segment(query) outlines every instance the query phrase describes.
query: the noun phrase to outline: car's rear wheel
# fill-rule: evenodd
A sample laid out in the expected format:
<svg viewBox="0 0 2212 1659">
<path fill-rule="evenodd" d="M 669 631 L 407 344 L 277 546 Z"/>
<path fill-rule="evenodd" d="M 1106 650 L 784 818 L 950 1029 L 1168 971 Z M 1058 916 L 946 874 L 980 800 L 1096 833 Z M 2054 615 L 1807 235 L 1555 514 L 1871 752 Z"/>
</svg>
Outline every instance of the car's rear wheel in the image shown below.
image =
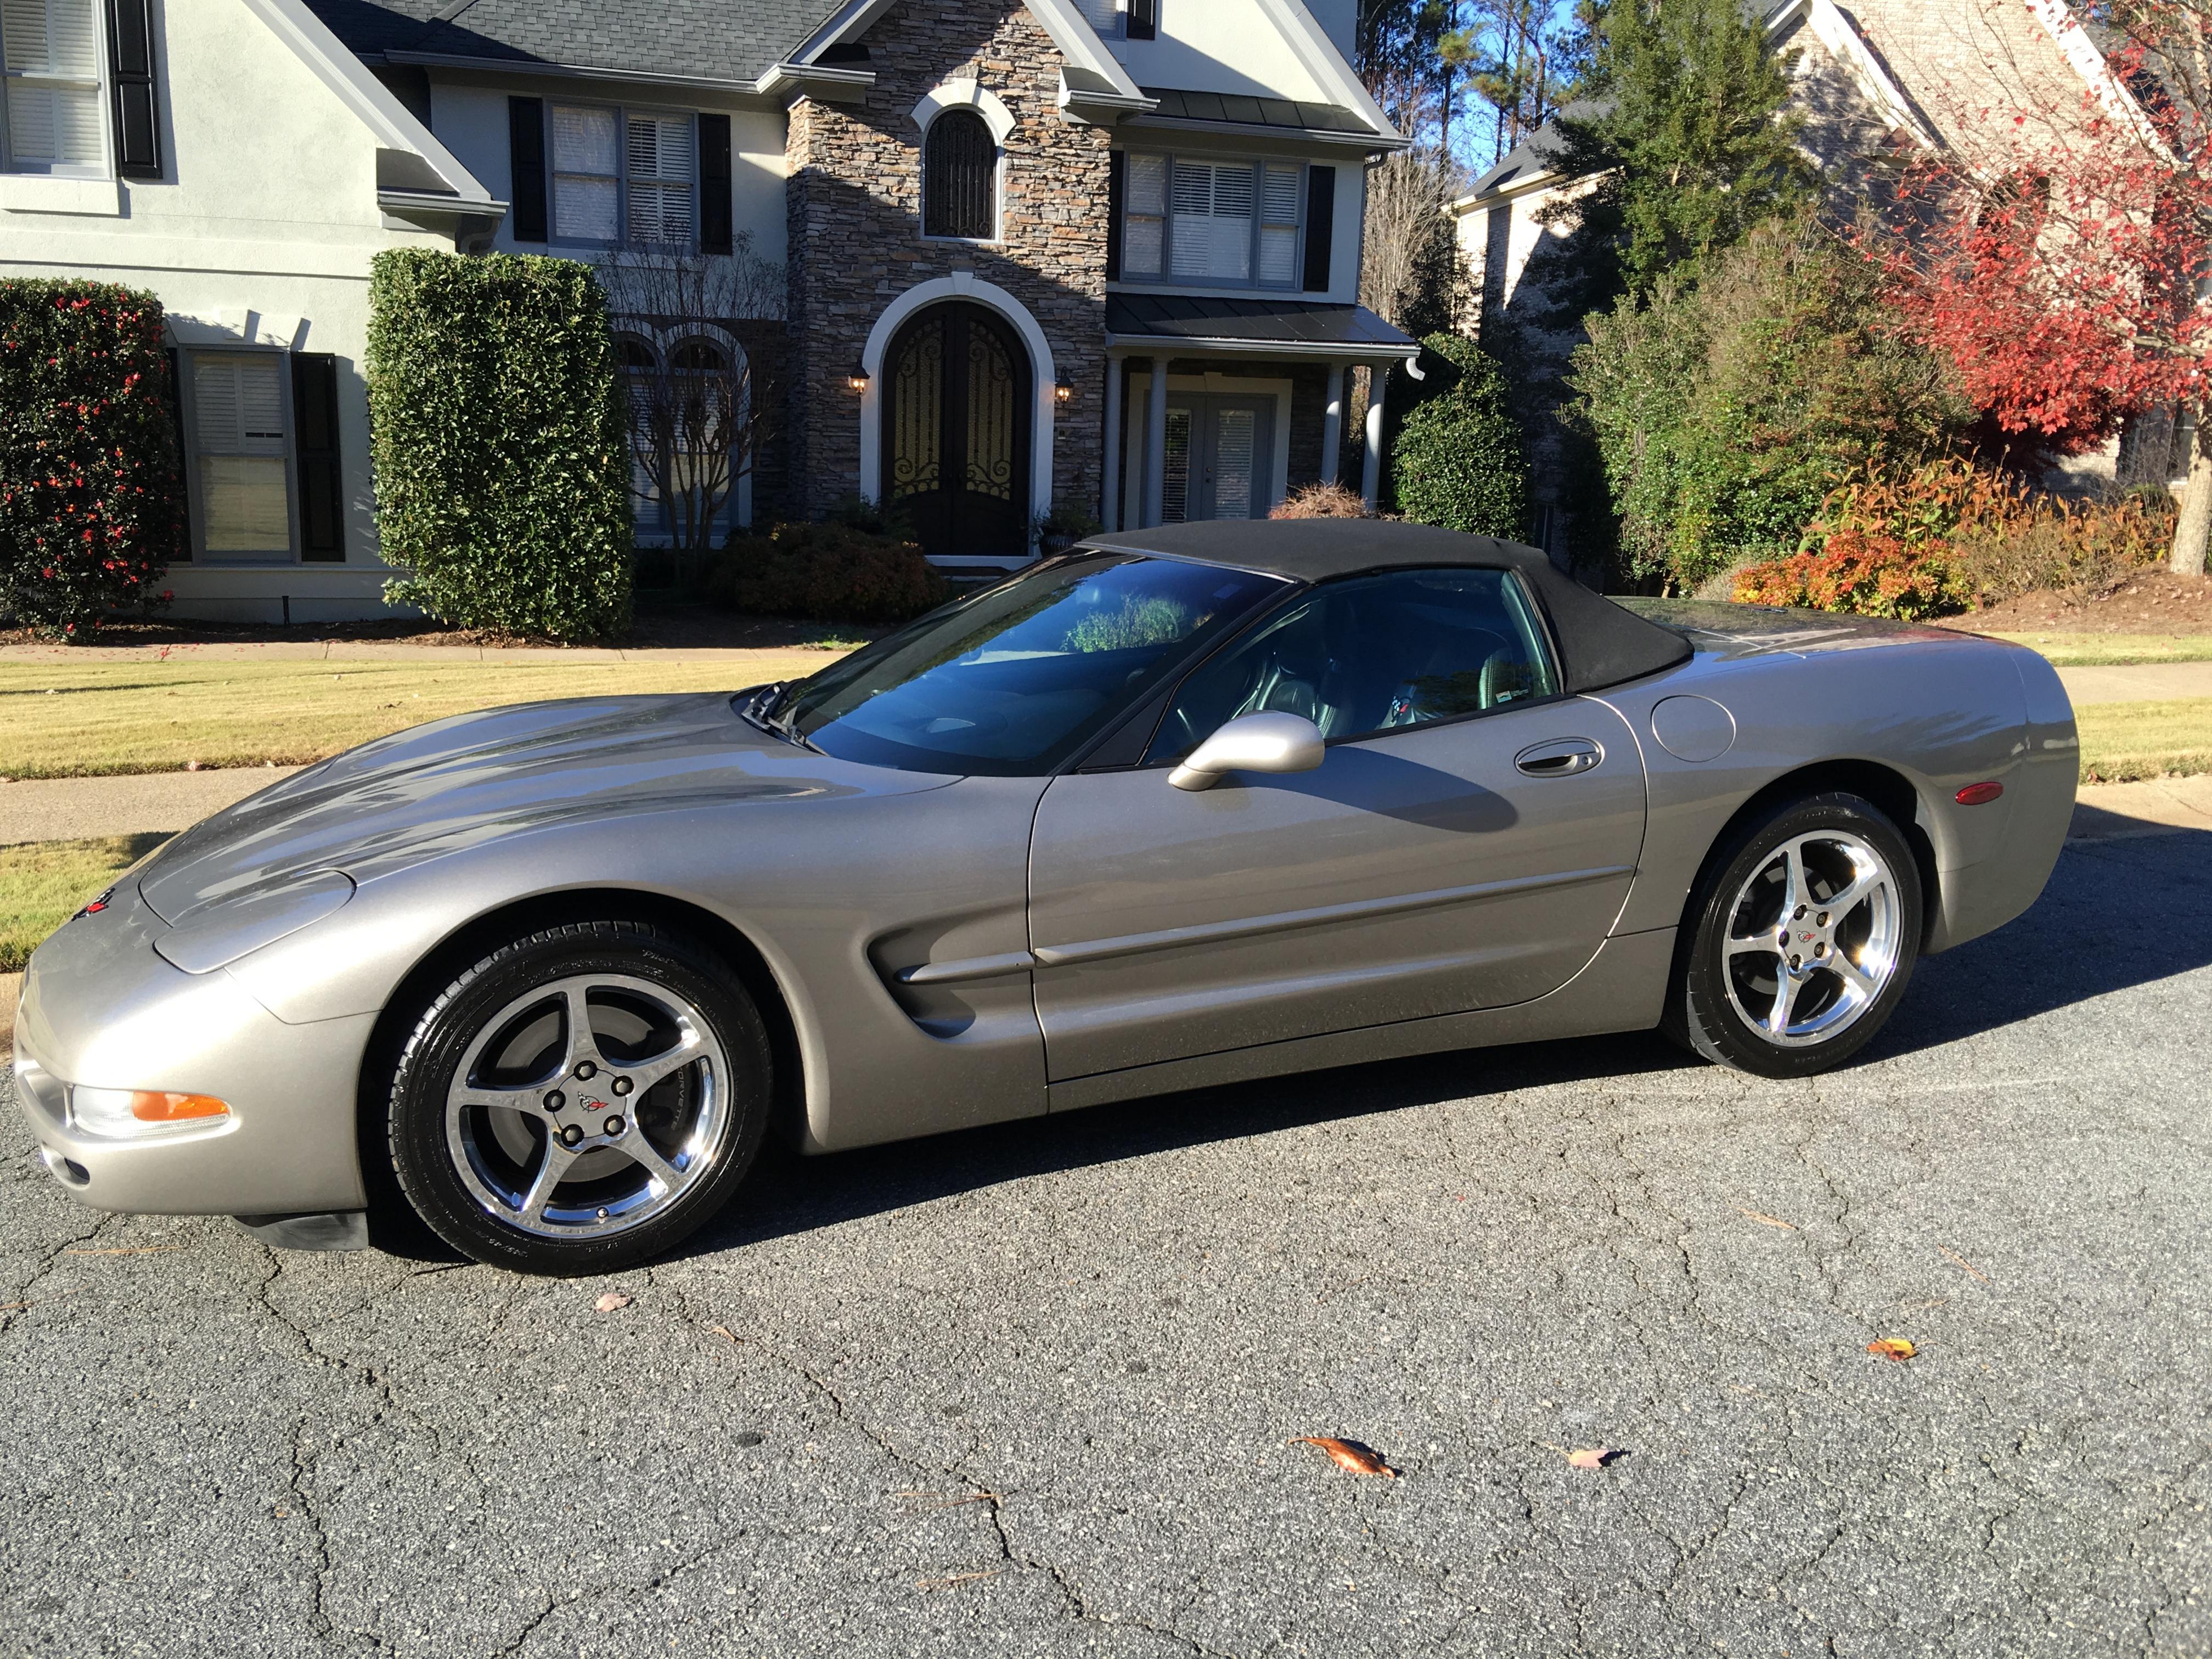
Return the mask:
<svg viewBox="0 0 2212 1659">
<path fill-rule="evenodd" d="M 388 1147 L 401 1190 L 424 1222 L 447 1243 L 479 1261 L 530 1272 L 575 1275 L 615 1271 L 667 1249 L 713 1216 L 735 1190 L 759 1148 L 770 1100 L 770 1055 L 763 1025 L 747 991 L 725 963 L 683 936 L 636 921 L 597 921 L 547 929 L 495 950 L 460 974 L 423 1010 L 395 1070 L 390 1102 Z"/>
<path fill-rule="evenodd" d="M 1739 830 L 1713 862 L 1691 908 L 1691 933 L 1667 1024 L 1669 1033 L 1709 1060 L 1766 1077 L 1802 1077 L 1838 1066 L 1874 1038 L 1901 999 L 1923 938 L 1923 890 L 1918 866 L 1901 832 L 1879 808 L 1857 795 L 1830 792 L 1785 804 Z"/>
</svg>

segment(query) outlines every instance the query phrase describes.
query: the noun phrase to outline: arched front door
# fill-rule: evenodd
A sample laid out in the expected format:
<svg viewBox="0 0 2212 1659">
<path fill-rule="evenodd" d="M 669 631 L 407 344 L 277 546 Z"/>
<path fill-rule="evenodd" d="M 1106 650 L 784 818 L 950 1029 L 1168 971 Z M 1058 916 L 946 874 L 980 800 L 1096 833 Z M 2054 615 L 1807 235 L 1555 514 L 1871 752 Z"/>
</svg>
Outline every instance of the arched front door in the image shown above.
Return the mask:
<svg viewBox="0 0 2212 1659">
<path fill-rule="evenodd" d="M 1026 351 L 1017 335 L 994 312 L 974 303 L 954 301 L 926 307 L 906 323 L 894 337 L 884 359 L 884 501 L 906 514 L 924 550 L 933 557 L 1021 556 L 1029 551 L 1031 373 Z"/>
</svg>

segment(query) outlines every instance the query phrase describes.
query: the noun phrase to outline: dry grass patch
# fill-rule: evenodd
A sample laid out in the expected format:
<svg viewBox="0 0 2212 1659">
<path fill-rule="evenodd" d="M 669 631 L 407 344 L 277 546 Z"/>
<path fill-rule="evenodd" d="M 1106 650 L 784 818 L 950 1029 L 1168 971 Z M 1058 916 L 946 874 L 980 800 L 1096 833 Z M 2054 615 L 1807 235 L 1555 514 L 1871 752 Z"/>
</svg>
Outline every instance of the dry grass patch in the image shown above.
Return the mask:
<svg viewBox="0 0 2212 1659">
<path fill-rule="evenodd" d="M 2113 782 L 2212 771 L 2212 698 L 2087 705 L 2075 711 L 2081 738 L 2081 775 L 2085 782 Z"/>
<path fill-rule="evenodd" d="M 738 675 L 796 677 L 814 672 L 833 658 L 811 651 L 759 666 L 651 659 L 569 665 L 538 659 L 516 662 L 234 661 L 0 662 L 0 777 L 40 778 L 312 763 L 394 731 L 477 709 L 555 698 L 739 689 Z"/>
<path fill-rule="evenodd" d="M 170 837 L 160 833 L 94 839 L 28 843 L 0 848 L 0 973 L 21 972 L 33 950 L 88 900 L 111 884 L 116 877 Z"/>
</svg>

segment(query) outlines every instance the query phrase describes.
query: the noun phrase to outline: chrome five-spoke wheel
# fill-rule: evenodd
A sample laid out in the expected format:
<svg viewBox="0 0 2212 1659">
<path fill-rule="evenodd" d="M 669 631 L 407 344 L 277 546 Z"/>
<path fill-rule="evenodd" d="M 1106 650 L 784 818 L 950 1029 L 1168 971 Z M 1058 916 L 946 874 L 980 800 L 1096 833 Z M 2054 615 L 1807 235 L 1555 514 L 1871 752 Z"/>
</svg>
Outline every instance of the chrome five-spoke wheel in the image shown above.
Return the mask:
<svg viewBox="0 0 2212 1659">
<path fill-rule="evenodd" d="M 690 938 L 641 921 L 605 919 L 554 926 L 499 948 L 465 969 L 423 1009 L 393 1073 L 388 1130 L 393 1170 L 408 1203 L 445 1242 L 481 1260 L 542 1273 L 611 1272 L 665 1249 L 712 1216 L 740 1182 L 761 1142 L 771 1091 L 771 1054 L 757 1006 L 732 967 Z"/>
<path fill-rule="evenodd" d="M 568 977 L 515 998 L 488 1021 L 465 1054 L 447 1092 L 447 1133 L 456 1170 L 472 1195 L 494 1218 L 542 1237 L 625 1231 L 664 1212 L 716 1161 L 728 1142 L 728 1062 L 703 1013 L 686 1001 L 639 977 L 602 975 Z"/>
<path fill-rule="evenodd" d="M 1740 888 L 1730 912 L 1726 985 L 1735 1013 L 1778 1046 L 1801 1047 L 1820 1043 L 1838 1035 L 1876 1004 L 1897 967 L 1899 940 L 1898 884 L 1887 862 L 1865 838 L 1836 829 L 1796 836 L 1784 842 Z"/>
<path fill-rule="evenodd" d="M 1861 795 L 1838 791 L 1781 802 L 1735 827 L 1713 854 L 1690 905 L 1664 1025 L 1676 1039 L 1711 1060 L 1770 1077 L 1802 1076 L 1838 1065 L 1874 1037 L 1899 1001 L 1919 951 L 1923 916 L 1921 868 L 1909 843 L 1889 816 Z"/>
</svg>

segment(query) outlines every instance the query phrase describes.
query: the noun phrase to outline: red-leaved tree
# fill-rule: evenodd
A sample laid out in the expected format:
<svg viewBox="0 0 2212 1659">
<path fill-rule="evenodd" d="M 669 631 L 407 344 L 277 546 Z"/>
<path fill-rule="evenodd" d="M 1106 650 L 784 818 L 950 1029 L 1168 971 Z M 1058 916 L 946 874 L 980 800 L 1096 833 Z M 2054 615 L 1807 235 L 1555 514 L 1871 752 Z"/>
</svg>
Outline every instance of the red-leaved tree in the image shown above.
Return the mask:
<svg viewBox="0 0 2212 1659">
<path fill-rule="evenodd" d="M 2028 0 L 2076 72 L 2069 77 L 1990 77 L 1954 127 L 1972 129 L 1980 142 L 1932 151 L 1910 167 L 1899 200 L 1869 236 L 1887 268 L 1903 326 L 1955 363 L 1969 397 L 2006 433 L 2033 436 L 2063 453 L 2094 447 L 2135 413 L 2182 409 L 2200 416 L 2170 563 L 2175 572 L 2202 574 L 2212 512 L 2212 307 L 2206 303 L 2212 241 L 2212 0 L 2098 0 L 2085 20 L 2053 0 Z"/>
</svg>

